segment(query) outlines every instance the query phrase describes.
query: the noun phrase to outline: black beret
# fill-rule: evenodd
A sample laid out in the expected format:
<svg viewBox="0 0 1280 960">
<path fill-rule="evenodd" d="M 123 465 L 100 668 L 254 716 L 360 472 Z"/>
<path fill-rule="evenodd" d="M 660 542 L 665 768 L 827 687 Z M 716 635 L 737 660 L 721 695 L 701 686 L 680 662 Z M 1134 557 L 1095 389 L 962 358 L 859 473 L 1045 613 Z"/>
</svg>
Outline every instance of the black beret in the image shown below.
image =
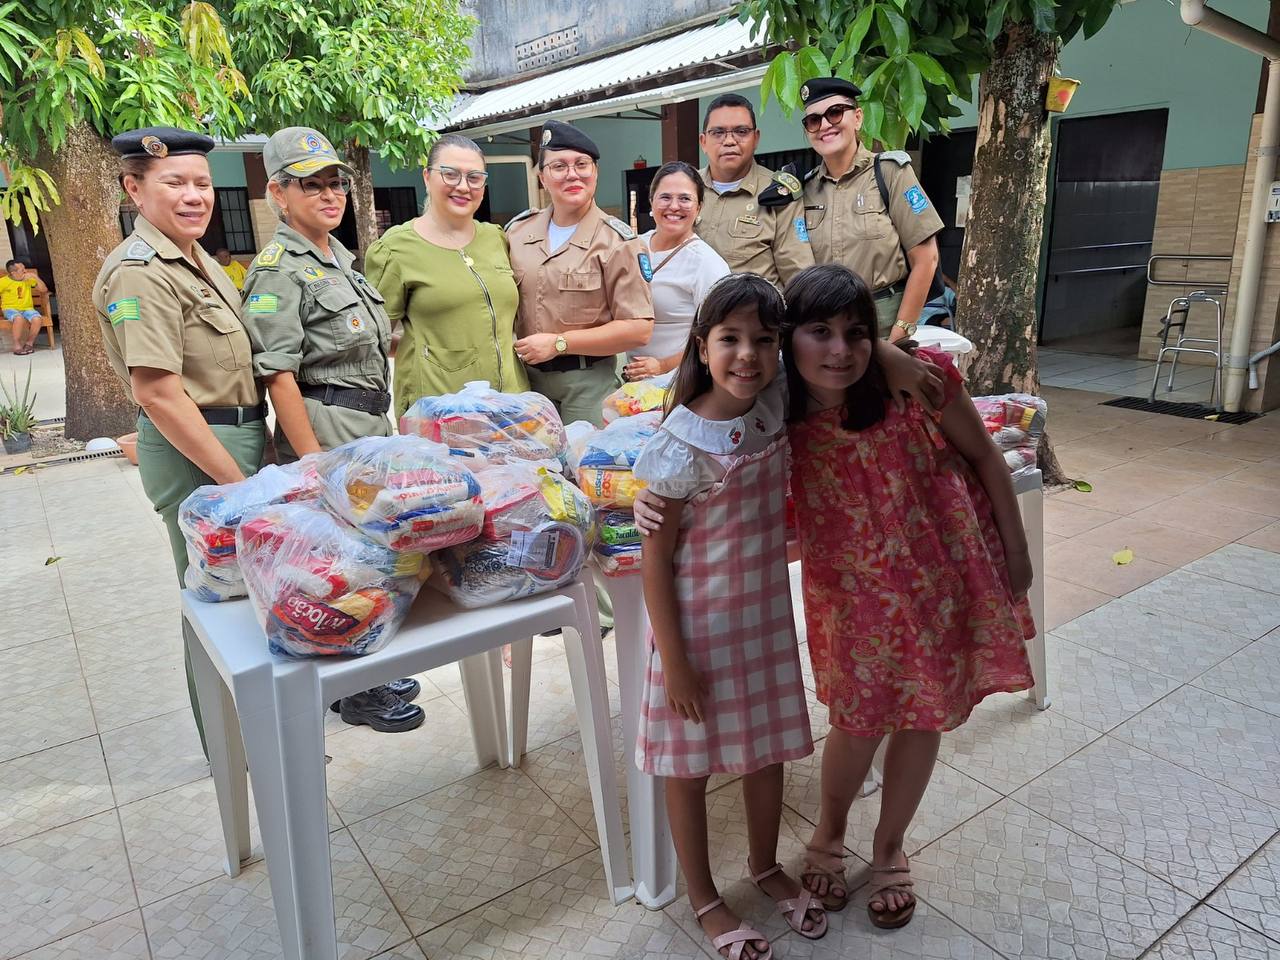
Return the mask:
<svg viewBox="0 0 1280 960">
<path fill-rule="evenodd" d="M 112 138 L 111 147 L 122 157 L 148 157 L 161 158 L 169 156 L 198 154 L 206 155 L 214 149 L 215 141 L 206 134 L 173 127 L 148 127 L 122 133 Z"/>
<path fill-rule="evenodd" d="M 543 125 L 540 142 L 541 148 L 545 150 L 573 150 L 587 155 L 598 162 L 600 156 L 599 148 L 590 138 L 569 123 L 549 119 Z"/>
<path fill-rule="evenodd" d="M 757 200 L 760 207 L 767 208 L 772 208 L 784 206 L 800 198 L 803 187 L 797 175 L 797 169 L 793 163 L 788 163 L 773 175 L 771 184 L 759 193 Z"/>
<path fill-rule="evenodd" d="M 861 90 L 854 84 L 838 77 L 825 77 L 808 80 L 800 89 L 802 103 L 806 106 L 829 97 L 838 95 L 856 99 L 861 96 Z"/>
</svg>

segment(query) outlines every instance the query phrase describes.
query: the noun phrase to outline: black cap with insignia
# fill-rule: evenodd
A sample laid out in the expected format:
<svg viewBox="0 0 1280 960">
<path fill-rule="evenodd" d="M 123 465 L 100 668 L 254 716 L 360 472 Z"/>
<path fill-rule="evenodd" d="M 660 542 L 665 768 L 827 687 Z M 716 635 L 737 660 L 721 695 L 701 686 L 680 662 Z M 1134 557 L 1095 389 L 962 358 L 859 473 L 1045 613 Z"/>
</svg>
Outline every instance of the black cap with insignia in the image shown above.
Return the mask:
<svg viewBox="0 0 1280 960">
<path fill-rule="evenodd" d="M 141 157 L 160 158 L 183 155 L 206 155 L 214 149 L 215 141 L 206 134 L 173 127 L 147 127 L 119 134 L 112 139 L 111 146 L 122 158 Z"/>
<path fill-rule="evenodd" d="M 838 77 L 824 77 L 809 80 L 801 88 L 801 100 L 805 106 L 832 96 L 845 96 L 855 100 L 861 96 L 861 90 L 853 83 Z"/>
<path fill-rule="evenodd" d="M 800 198 L 803 187 L 797 175 L 797 169 L 793 163 L 788 163 L 775 173 L 769 186 L 760 192 L 757 198 L 759 206 L 765 208 L 774 208 L 784 206 Z"/>
<path fill-rule="evenodd" d="M 540 141 L 540 145 L 543 150 L 572 150 L 586 155 L 597 161 L 600 157 L 599 149 L 594 141 L 571 124 L 554 120 L 547 120 L 543 126 Z"/>
</svg>

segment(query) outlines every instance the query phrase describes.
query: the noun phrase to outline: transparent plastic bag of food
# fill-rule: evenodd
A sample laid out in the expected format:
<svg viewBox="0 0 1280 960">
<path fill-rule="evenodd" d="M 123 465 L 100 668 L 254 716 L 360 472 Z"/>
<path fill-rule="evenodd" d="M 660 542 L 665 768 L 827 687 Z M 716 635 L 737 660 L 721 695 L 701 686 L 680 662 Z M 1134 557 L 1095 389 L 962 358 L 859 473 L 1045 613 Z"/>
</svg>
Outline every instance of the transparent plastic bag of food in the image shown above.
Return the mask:
<svg viewBox="0 0 1280 960">
<path fill-rule="evenodd" d="M 179 507 L 178 523 L 186 541 L 189 565 L 184 577 L 185 585 L 203 601 L 215 602 L 243 597 L 246 593 L 237 558 L 235 533 L 246 511 L 273 504 L 317 499 L 320 494 L 316 466 L 316 455 L 312 455 L 288 465 L 268 465 L 244 480 L 230 484 L 200 486 L 189 495 Z"/>
<path fill-rule="evenodd" d="M 1042 398 L 1024 394 L 999 395 L 974 397 L 973 401 L 991 437 L 1001 449 L 1013 475 L 1018 476 L 1035 469 L 1037 447 L 1044 432 L 1047 420 L 1047 402 Z"/>
<path fill-rule="evenodd" d="M 323 500 L 333 512 L 375 540 L 398 551 L 425 553 L 469 540 L 478 535 L 484 516 L 479 483 L 463 459 L 453 456 L 445 446 L 415 436 L 363 437 L 319 455 L 317 466 Z"/>
<path fill-rule="evenodd" d="M 575 471 L 582 468 L 608 469 L 612 468 L 629 469 L 634 466 L 645 446 L 658 431 L 662 420 L 662 412 L 648 412 L 617 420 L 594 432 L 583 442 L 580 454 L 574 464 Z"/>
<path fill-rule="evenodd" d="M 652 411 L 661 411 L 665 402 L 668 391 L 675 375 L 675 370 L 653 377 L 625 383 L 606 397 L 602 405 L 603 421 L 608 424 L 617 419 Z"/>
<path fill-rule="evenodd" d="M 386 645 L 402 623 L 425 578 L 429 562 L 422 554 L 397 552 L 363 534 L 325 510 L 321 504 L 300 502 L 266 506 L 247 513 L 236 531 L 238 553 L 250 600 L 273 655 L 300 657 L 368 654 Z"/>
<path fill-rule="evenodd" d="M 610 544 L 601 539 L 596 545 L 593 552 L 597 567 L 604 576 L 613 578 L 638 574 L 641 572 L 642 544 L 638 542 L 622 544 Z"/>
<path fill-rule="evenodd" d="M 552 461 L 564 464 L 568 447 L 568 440 L 559 413 L 549 399 L 535 392 L 512 394 L 499 392 L 483 381 L 468 382 L 461 391 L 434 397 L 424 397 L 415 402 L 400 419 L 400 432 L 445 444 L 454 454 L 490 464 L 498 464 L 522 461 Z"/>
<path fill-rule="evenodd" d="M 464 607 L 476 607 L 547 592 L 568 584 L 577 577 L 595 537 L 595 511 L 584 494 L 559 472 L 530 464 L 508 464 L 477 469 L 485 505 L 485 523 L 478 539 L 433 554 L 435 572 L 429 583 Z"/>
</svg>

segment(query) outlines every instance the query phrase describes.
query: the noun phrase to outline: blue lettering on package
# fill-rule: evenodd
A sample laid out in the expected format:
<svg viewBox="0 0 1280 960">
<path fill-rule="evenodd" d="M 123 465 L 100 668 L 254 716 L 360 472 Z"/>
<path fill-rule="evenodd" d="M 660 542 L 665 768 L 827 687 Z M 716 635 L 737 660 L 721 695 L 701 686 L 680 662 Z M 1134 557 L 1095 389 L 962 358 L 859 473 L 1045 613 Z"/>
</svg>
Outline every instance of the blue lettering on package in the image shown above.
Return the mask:
<svg viewBox="0 0 1280 960">
<path fill-rule="evenodd" d="M 795 232 L 800 241 L 808 243 L 810 238 L 806 222 L 803 217 L 797 217 L 794 221 Z"/>
<path fill-rule="evenodd" d="M 904 191 L 904 196 L 913 212 L 918 215 L 929 207 L 929 202 L 919 186 L 913 186 Z"/>
</svg>

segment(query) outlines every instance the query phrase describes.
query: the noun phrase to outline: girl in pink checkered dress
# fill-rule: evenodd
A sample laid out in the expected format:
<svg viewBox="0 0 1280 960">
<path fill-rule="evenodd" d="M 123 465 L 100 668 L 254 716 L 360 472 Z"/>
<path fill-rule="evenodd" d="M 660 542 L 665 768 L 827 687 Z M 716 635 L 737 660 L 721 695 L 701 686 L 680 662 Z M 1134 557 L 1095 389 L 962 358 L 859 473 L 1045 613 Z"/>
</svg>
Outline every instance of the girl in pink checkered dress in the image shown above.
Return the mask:
<svg viewBox="0 0 1280 960">
<path fill-rule="evenodd" d="M 783 871 L 776 854 L 782 812 L 783 762 L 811 754 L 813 745 L 798 654 L 785 549 L 785 496 L 788 459 L 778 355 L 783 302 L 776 288 L 756 275 L 728 276 L 713 287 L 698 310 L 662 427 L 636 463 L 635 474 L 666 500 L 663 528 L 646 542 L 643 557 L 644 590 L 652 631 L 635 759 L 643 771 L 663 778 L 674 842 L 696 916 L 716 949 L 729 960 L 767 960 L 773 953 L 767 940 L 733 913 L 717 892 L 709 861 L 705 793 L 712 773 L 741 774 L 749 842 L 748 871 L 761 890 L 777 902 L 790 927 L 811 940 L 825 935 L 828 923 L 820 902 Z"/>
</svg>

